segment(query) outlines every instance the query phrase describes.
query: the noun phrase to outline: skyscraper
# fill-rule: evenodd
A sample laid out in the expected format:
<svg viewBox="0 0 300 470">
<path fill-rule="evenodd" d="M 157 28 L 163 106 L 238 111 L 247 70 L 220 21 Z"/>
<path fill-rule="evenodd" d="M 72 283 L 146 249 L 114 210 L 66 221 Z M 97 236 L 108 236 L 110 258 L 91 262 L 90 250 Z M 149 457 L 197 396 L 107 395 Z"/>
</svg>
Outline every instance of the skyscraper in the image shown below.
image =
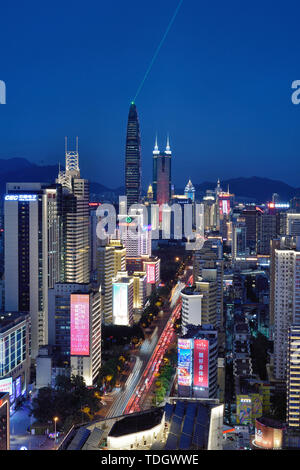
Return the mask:
<svg viewBox="0 0 300 470">
<path fill-rule="evenodd" d="M 128 207 L 131 205 L 140 201 L 141 193 L 141 147 L 140 130 L 138 116 L 136 106 L 134 102 L 131 102 L 128 118 L 126 142 L 125 163 L 125 188 Z"/>
<path fill-rule="evenodd" d="M 170 148 L 169 137 L 167 139 L 166 148 L 164 152 L 160 152 L 158 148 L 157 138 L 156 137 L 153 153 L 153 201 L 160 205 L 168 204 L 171 197 L 171 159 L 172 153 Z"/>
<path fill-rule="evenodd" d="M 61 187 L 57 185 L 49 185 L 38 183 L 7 183 L 7 192 L 4 203 L 5 221 L 5 311 L 15 311 L 30 312 L 31 322 L 31 343 L 32 357 L 35 358 L 38 352 L 38 347 L 48 343 L 48 288 L 53 288 L 54 284 L 60 280 L 60 223 Z"/>
<path fill-rule="evenodd" d="M 68 150 L 66 141 L 65 157 L 66 161 L 66 167 L 65 171 L 60 171 L 57 179 L 57 183 L 61 184 L 63 189 L 62 206 L 62 235 L 61 254 L 62 264 L 61 281 L 75 283 L 88 283 L 90 280 L 90 262 L 89 229 L 89 181 L 80 177 L 78 145 L 78 139 L 76 139 L 76 150 L 72 151 Z"/>
<path fill-rule="evenodd" d="M 274 284 L 274 375 L 277 380 L 286 380 L 288 345 L 288 337 L 289 327 L 292 325 L 300 325 L 300 261 L 299 240 L 297 236 L 297 244 L 296 249 L 275 249 L 274 264 L 274 271 L 275 275 L 273 280 Z"/>
<path fill-rule="evenodd" d="M 299 429 L 300 427 L 300 402 L 299 398 L 300 392 L 300 372 L 299 368 L 300 358 L 300 325 L 291 325 L 288 334 L 288 352 L 287 375 L 287 413 L 286 422 L 290 428 Z"/>
</svg>

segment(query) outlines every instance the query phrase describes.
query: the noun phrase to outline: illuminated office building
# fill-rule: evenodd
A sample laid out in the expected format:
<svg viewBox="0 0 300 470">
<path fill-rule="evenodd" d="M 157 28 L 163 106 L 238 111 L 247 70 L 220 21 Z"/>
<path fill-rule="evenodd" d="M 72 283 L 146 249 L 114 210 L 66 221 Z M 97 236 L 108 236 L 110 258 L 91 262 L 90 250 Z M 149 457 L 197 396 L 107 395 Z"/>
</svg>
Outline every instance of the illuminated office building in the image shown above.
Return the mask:
<svg viewBox="0 0 300 470">
<path fill-rule="evenodd" d="M 128 207 L 129 207 L 133 204 L 140 202 L 141 194 L 141 143 L 139 121 L 136 106 L 133 101 L 130 106 L 128 118 L 126 142 L 125 161 L 125 188 Z"/>
<path fill-rule="evenodd" d="M 30 381 L 30 367 L 31 363 L 30 356 L 30 315 L 27 313 L 9 312 L 0 314 L 0 391 L 8 391 L 10 396 L 10 403 L 13 408 L 16 402 L 27 392 Z M 9 385 L 9 389 L 5 389 L 6 384 Z"/>
<path fill-rule="evenodd" d="M 201 327 L 196 327 L 192 326 L 188 328 L 187 334 L 182 337 L 178 338 L 178 373 L 177 377 L 178 383 L 178 397 L 208 398 L 217 398 L 218 388 L 218 334 L 212 325 L 205 325 Z"/>
<path fill-rule="evenodd" d="M 9 393 L 0 393 L 0 451 L 10 450 L 10 412 Z"/>
<path fill-rule="evenodd" d="M 56 283 L 52 289 L 49 289 L 48 303 L 49 319 L 48 321 L 49 329 L 48 341 L 49 345 L 56 346 L 59 351 L 61 359 L 68 365 L 70 365 L 70 340 L 71 318 L 71 294 L 78 292 L 85 293 L 89 292 L 90 286 L 89 284 L 75 283 Z"/>
<path fill-rule="evenodd" d="M 144 217 L 143 212 L 135 215 L 119 215 L 119 220 L 120 238 L 122 243 L 126 249 L 126 257 L 138 257 L 146 255 L 151 256 L 152 247 L 151 246 L 152 239 L 151 236 L 151 227 L 147 223 Z"/>
<path fill-rule="evenodd" d="M 188 198 L 193 202 L 195 202 L 195 189 L 191 181 L 192 180 L 189 180 L 186 186 L 184 191 L 184 195 Z"/>
<path fill-rule="evenodd" d="M 133 279 L 130 275 L 129 277 L 127 272 L 120 272 L 113 280 L 112 284 L 113 294 L 113 310 L 112 323 L 115 325 L 122 325 L 129 326 L 133 325 L 133 300 L 134 294 Z"/>
<path fill-rule="evenodd" d="M 100 284 L 103 301 L 103 319 L 106 324 L 112 323 L 112 280 L 115 275 L 115 271 L 114 267 L 115 265 L 114 250 L 113 246 L 106 245 L 104 246 L 98 246 L 98 283 Z"/>
<path fill-rule="evenodd" d="M 103 302 L 103 319 L 106 324 L 112 323 L 112 279 L 121 271 L 126 271 L 126 249 L 120 241 L 120 240 L 113 239 L 106 245 L 98 246 L 98 259 L 97 263 L 98 281 L 101 287 Z"/>
<path fill-rule="evenodd" d="M 7 183 L 7 192 L 4 203 L 5 225 L 5 310 L 15 312 L 29 312 L 31 317 L 31 351 L 33 359 L 37 355 L 39 346 L 47 344 L 48 340 L 48 288 L 52 288 L 60 279 L 62 265 L 60 255 L 60 248 L 61 210 L 62 194 L 60 185 L 48 185 L 40 183 Z"/>
<path fill-rule="evenodd" d="M 62 232 L 61 255 L 62 263 L 61 282 L 80 283 L 88 283 L 90 280 L 90 236 L 89 229 L 90 225 L 89 202 L 89 181 L 80 177 L 78 145 L 78 139 L 76 139 L 76 150 L 72 151 L 68 150 L 66 140 L 65 159 L 66 171 L 60 171 L 56 182 L 61 184 L 63 190 L 62 205 Z"/>
<path fill-rule="evenodd" d="M 133 281 L 133 308 L 137 310 L 142 310 L 145 304 L 146 299 L 146 295 L 147 277 L 145 272 L 140 272 L 136 271 L 132 273 Z"/>
<path fill-rule="evenodd" d="M 157 137 L 156 139 L 154 148 L 153 153 L 153 199 L 155 203 L 159 204 L 159 206 L 169 203 L 171 196 L 171 163 L 172 153 L 170 147 L 169 138 L 168 136 L 167 141 L 166 148 L 164 152 L 160 152 L 158 148 Z"/>
</svg>

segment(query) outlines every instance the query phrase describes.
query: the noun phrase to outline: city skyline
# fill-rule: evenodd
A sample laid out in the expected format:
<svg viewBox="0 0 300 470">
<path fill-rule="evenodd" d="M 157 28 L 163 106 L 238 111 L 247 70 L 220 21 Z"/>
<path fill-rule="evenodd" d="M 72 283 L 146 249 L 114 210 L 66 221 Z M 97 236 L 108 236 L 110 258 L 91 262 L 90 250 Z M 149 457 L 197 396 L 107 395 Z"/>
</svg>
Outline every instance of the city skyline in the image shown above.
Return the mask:
<svg viewBox="0 0 300 470">
<path fill-rule="evenodd" d="M 0 450 L 97 450 L 102 464 L 126 464 L 132 469 L 140 463 L 199 463 L 204 451 L 300 450 L 300 202 L 298 125 L 300 105 L 300 66 L 297 62 L 300 33 L 297 21 L 300 7 L 295 1 L 275 4 L 269 0 L 242 4 L 236 0 L 209 4 L 193 0 L 86 2 L 52 2 L 50 7 L 36 1 L 4 6 L 0 39 L 5 46 L 0 80 Z M 132 457 L 115 456 L 114 451 L 129 451 Z"/>
<path fill-rule="evenodd" d="M 266 1 L 258 11 L 258 1 L 241 11 L 235 1 L 225 7 L 219 2 L 216 7 L 185 1 L 182 6 L 137 99 L 141 130 L 143 170 L 143 187 L 147 187 L 151 179 L 153 141 L 157 132 L 159 138 L 169 133 L 176 158 L 173 163 L 173 179 L 177 186 L 188 163 L 196 182 L 255 174 L 285 181 L 296 187 L 299 161 L 298 127 L 300 108 L 291 103 L 291 83 L 299 77 L 300 70 L 296 60 L 299 35 L 296 18 L 299 7 L 296 2 L 280 8 Z M 167 0 L 163 5 L 156 2 L 147 5 L 134 1 L 129 8 L 118 1 L 112 6 L 90 2 L 80 16 L 75 4 L 70 12 L 65 4 L 61 6 L 59 19 L 52 11 L 46 21 L 38 4 L 34 2 L 24 12 L 21 6 L 17 14 L 9 4 L 2 8 L 4 22 L 0 35 L 2 43 L 7 45 L 3 52 L 1 78 L 7 86 L 7 104 L 0 106 L 0 131 L 1 143 L 0 158 L 23 157 L 36 163 L 53 164 L 62 159 L 61 142 L 65 135 L 79 136 L 83 172 L 89 180 L 96 172 L 100 179 L 104 171 L 108 187 L 115 188 L 123 184 L 123 169 L 126 116 L 129 104 L 178 2 Z M 69 40 L 67 22 L 80 31 L 78 38 Z M 294 167 L 293 175 L 281 166 L 287 158 Z M 218 175 L 212 172 L 210 161 L 215 161 L 219 168 Z M 132 34 L 127 32 L 134 26 L 138 41 L 132 42 Z M 14 37 L 7 27 L 11 20 L 15 24 Z M 56 24 L 56 35 L 48 34 Z M 24 50 L 17 47 L 22 37 Z M 28 27 L 24 37 L 24 16 Z M 112 15 L 116 7 L 120 14 Z M 126 67 L 130 63 L 129 75 Z"/>
</svg>

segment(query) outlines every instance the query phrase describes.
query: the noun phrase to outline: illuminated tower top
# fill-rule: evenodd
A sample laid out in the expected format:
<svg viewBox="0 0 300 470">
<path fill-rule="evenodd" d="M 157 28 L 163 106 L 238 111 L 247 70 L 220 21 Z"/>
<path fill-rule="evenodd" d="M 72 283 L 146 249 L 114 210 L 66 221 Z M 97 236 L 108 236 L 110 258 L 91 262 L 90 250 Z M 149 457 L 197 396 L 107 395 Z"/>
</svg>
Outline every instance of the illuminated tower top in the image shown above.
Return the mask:
<svg viewBox="0 0 300 470">
<path fill-rule="evenodd" d="M 74 150 L 68 150 L 67 139 L 67 137 L 65 137 L 65 161 L 66 173 L 72 176 L 80 178 L 79 160 L 78 145 L 78 137 L 76 137 L 76 149 Z"/>
<path fill-rule="evenodd" d="M 138 116 L 136 106 L 134 102 L 131 102 L 128 118 L 125 157 L 125 187 L 128 207 L 129 206 L 140 201 L 141 191 L 141 147 L 140 130 Z"/>
<path fill-rule="evenodd" d="M 169 134 L 167 137 L 167 142 L 165 152 L 166 155 L 170 155 L 172 154 L 170 146 L 169 138 Z"/>
</svg>

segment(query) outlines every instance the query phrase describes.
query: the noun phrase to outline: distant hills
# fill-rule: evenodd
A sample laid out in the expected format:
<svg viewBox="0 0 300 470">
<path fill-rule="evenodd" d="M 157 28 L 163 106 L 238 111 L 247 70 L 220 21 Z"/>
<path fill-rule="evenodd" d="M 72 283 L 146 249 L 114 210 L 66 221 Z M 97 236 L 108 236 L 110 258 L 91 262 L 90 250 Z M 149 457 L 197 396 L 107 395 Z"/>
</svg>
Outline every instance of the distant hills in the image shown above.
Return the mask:
<svg viewBox="0 0 300 470">
<path fill-rule="evenodd" d="M 250 177 L 242 177 L 231 179 L 221 181 L 221 186 L 225 192 L 227 191 L 228 185 L 231 193 L 235 194 L 238 198 L 242 198 L 255 201 L 253 202 L 261 202 L 270 201 L 273 193 L 278 193 L 281 201 L 288 201 L 295 196 L 300 196 L 300 188 L 295 188 L 281 181 L 274 180 L 255 176 Z M 200 184 L 195 184 L 196 194 L 198 197 L 203 194 L 204 194 L 207 189 L 214 189 L 216 186 L 216 182 L 213 183 L 209 182 L 204 182 Z"/>
<path fill-rule="evenodd" d="M 250 177 L 242 177 L 220 181 L 224 192 L 229 185 L 230 193 L 234 193 L 239 200 L 239 198 L 255 202 L 263 202 L 271 200 L 273 193 L 278 193 L 281 201 L 288 201 L 295 196 L 300 196 L 300 188 L 295 188 L 281 181 L 254 176 Z M 58 165 L 47 165 L 43 166 L 34 164 L 23 158 L 13 158 L 9 159 L 0 159 L 0 193 L 4 194 L 6 190 L 6 182 L 54 182 L 58 172 Z M 107 187 L 98 182 L 91 182 L 90 187 L 92 198 L 96 199 L 100 197 L 109 200 L 117 199 L 119 195 L 124 194 L 124 187 L 113 189 Z M 215 189 L 217 181 L 213 182 L 206 181 L 198 184 L 194 184 L 196 191 L 196 197 L 198 198 L 204 195 L 207 189 Z M 183 193 L 183 189 L 175 188 L 177 194 Z"/>
</svg>

